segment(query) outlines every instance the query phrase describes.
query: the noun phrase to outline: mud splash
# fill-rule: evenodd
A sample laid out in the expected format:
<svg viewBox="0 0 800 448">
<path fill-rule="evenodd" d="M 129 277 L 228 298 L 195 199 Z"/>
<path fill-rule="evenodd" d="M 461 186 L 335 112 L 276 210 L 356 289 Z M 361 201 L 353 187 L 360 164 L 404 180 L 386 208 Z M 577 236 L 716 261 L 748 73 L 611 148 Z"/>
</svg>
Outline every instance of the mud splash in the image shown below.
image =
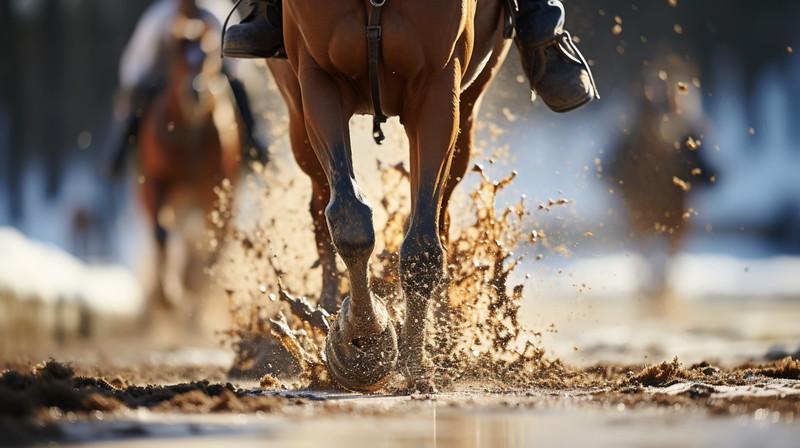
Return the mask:
<svg viewBox="0 0 800 448">
<path fill-rule="evenodd" d="M 516 173 L 498 181 L 490 180 L 480 165 L 474 166 L 480 182 L 468 197 L 469 221 L 452 230 L 446 247 L 448 255 L 446 270 L 448 282 L 445 303 L 434 304 L 428 325 L 427 354 L 432 365 L 436 385 L 441 390 L 494 387 L 513 388 L 562 384 L 563 370 L 560 362 L 545 359 L 539 333 L 523 327 L 519 318 L 523 294 L 523 286 L 509 283 L 510 274 L 523 258 L 512 252 L 521 245 L 542 243 L 543 233 L 523 231 L 524 221 L 531 213 L 523 200 L 501 209 L 497 204 L 500 193 L 513 182 Z M 279 267 L 280 258 L 292 252 L 286 242 L 276 251 L 276 235 L 268 236 L 267 228 L 260 225 L 249 232 L 235 230 L 230 236 L 239 255 L 254 266 L 261 265 L 258 290 L 227 287 L 235 324 L 225 335 L 238 356 L 232 375 L 241 377 L 262 378 L 262 386 L 275 388 L 332 387 L 325 368 L 324 343 L 329 315 L 311 305 L 316 299 L 309 290 L 307 296 L 293 297 L 283 283 L 287 272 Z M 408 206 L 408 172 L 402 163 L 388 164 L 379 160 L 376 165 L 380 173 L 380 200 L 375 206 L 376 222 L 386 224 L 376 230 L 376 249 L 371 266 L 371 284 L 374 292 L 387 302 L 392 319 L 397 323 L 403 320 L 404 301 L 399 288 L 398 257 Z M 313 285 L 308 278 L 301 278 L 301 286 Z M 309 232 L 298 238 L 314 239 Z M 390 381 L 389 390 L 398 385 Z M 269 223 L 277 226 L 277 219 Z"/>
<path fill-rule="evenodd" d="M 230 374 L 258 378 L 264 391 L 228 384 L 225 372 L 196 367 L 176 368 L 172 366 L 123 368 L 101 364 L 80 368 L 51 361 L 40 364 L 0 361 L 0 431 L 7 439 L 0 441 L 21 444 L 65 439 L 60 425 L 81 420 L 131 419 L 136 408 L 161 413 L 192 414 L 239 414 L 259 412 L 286 416 L 309 415 L 400 415 L 420 409 L 432 400 L 449 409 L 513 410 L 548 407 L 591 408 L 614 411 L 656 408 L 666 416 L 697 409 L 710 416 L 751 415 L 757 420 L 795 422 L 800 412 L 800 360 L 789 357 L 761 363 L 756 361 L 729 367 L 702 362 L 686 366 L 677 359 L 653 365 L 600 364 L 578 369 L 547 358 L 538 332 L 524 327 L 519 320 L 524 290 L 509 277 L 522 260 L 514 251 L 522 244 L 544 244 L 541 232 L 522 232 L 523 221 L 532 216 L 523 199 L 507 207 L 497 207 L 498 195 L 513 182 L 514 175 L 494 182 L 476 165 L 479 185 L 469 196 L 469 222 L 451 232 L 448 247 L 448 300 L 431 310 L 427 351 L 440 395 L 354 399 L 354 395 L 324 392 L 337 386 L 329 380 L 322 353 L 328 316 L 313 306 L 315 296 L 294 297 L 287 283 L 313 289 L 317 270 L 308 268 L 307 284 L 283 270 L 272 246 L 285 250 L 291 246 L 262 230 L 261 223 L 248 231 L 232 230 L 228 235 L 247 269 L 227 291 L 237 325 L 222 335 L 238 352 L 240 365 Z M 396 248 L 400 245 L 407 197 L 385 195 L 376 210 L 387 225 L 378 232 L 379 248 L 372 264 L 373 287 L 389 301 L 394 318 L 401 321 L 403 305 L 398 285 Z M 385 191 L 406 191 L 407 173 L 401 164 L 380 164 Z M 113 437 L 147 436 L 146 423 L 140 423 Z"/>
<path fill-rule="evenodd" d="M 516 173 L 494 183 L 486 175 L 479 164 L 472 169 L 480 175 L 480 182 L 476 190 L 470 194 L 472 219 L 469 225 L 457 231 L 448 244 L 448 279 L 447 300 L 435 311 L 428 351 L 435 362 L 437 384 L 445 389 L 460 388 L 471 386 L 513 388 L 526 387 L 534 384 L 547 385 L 556 378 L 561 363 L 546 360 L 540 343 L 541 333 L 524 327 L 520 321 L 520 310 L 524 296 L 522 284 L 509 284 L 509 275 L 523 259 L 512 252 L 524 243 L 537 243 L 538 233 L 523 233 L 523 220 L 530 215 L 523 198 L 516 204 L 500 209 L 497 205 L 497 199 L 502 190 L 512 183 Z"/>
</svg>

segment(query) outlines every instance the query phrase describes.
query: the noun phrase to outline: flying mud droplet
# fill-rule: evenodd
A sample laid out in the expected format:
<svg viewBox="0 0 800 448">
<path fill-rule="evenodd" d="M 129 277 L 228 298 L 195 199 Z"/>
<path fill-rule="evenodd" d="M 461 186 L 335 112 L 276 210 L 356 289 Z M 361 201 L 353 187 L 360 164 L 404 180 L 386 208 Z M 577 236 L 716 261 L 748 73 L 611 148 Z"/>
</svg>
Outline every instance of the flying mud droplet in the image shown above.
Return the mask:
<svg viewBox="0 0 800 448">
<path fill-rule="evenodd" d="M 693 137 L 689 136 L 684 143 L 687 148 L 692 151 L 696 150 L 701 146 L 702 142 L 698 139 L 694 139 Z"/>
<path fill-rule="evenodd" d="M 687 182 L 683 180 L 676 176 L 675 175 L 672 179 L 673 186 L 674 185 L 680 189 L 685 192 L 689 191 L 691 189 L 691 185 Z"/>
</svg>

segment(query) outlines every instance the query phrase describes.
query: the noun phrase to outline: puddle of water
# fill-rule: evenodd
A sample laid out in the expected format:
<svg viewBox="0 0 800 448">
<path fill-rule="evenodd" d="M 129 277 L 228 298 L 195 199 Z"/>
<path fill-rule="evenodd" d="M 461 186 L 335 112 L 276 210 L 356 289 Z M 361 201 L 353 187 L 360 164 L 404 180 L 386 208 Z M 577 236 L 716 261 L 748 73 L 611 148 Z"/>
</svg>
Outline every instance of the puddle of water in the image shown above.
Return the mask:
<svg viewBox="0 0 800 448">
<path fill-rule="evenodd" d="M 242 415 L 187 417 L 151 416 L 152 422 L 95 422 L 69 426 L 69 432 L 74 439 L 114 441 L 114 446 L 161 446 L 201 448 L 235 444 L 237 448 L 289 447 L 293 448 L 346 446 L 350 448 L 368 447 L 415 448 L 474 448 L 564 446 L 620 447 L 624 446 L 677 447 L 750 447 L 754 446 L 795 447 L 800 434 L 800 425 L 792 425 L 759 414 L 731 417 L 709 417 L 700 411 L 680 412 L 671 408 L 654 408 L 641 410 L 573 408 L 496 412 L 442 409 L 433 403 L 403 416 L 356 417 L 339 415 L 316 418 L 291 419 Z M 95 442 L 83 442 L 75 446 L 96 446 Z"/>
</svg>

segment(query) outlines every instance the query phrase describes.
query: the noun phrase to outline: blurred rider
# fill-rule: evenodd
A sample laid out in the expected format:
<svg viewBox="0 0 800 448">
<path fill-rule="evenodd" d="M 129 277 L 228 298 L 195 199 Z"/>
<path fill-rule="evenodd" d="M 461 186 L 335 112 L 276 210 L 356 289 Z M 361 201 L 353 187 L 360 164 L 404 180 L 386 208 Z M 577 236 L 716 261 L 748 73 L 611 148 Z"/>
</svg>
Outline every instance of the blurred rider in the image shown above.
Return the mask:
<svg viewBox="0 0 800 448">
<path fill-rule="evenodd" d="M 120 61 L 119 86 L 114 106 L 116 128 L 112 130 L 111 141 L 105 160 L 106 168 L 111 174 L 119 174 L 123 168 L 127 146 L 136 139 L 140 119 L 156 94 L 163 86 L 168 66 L 166 53 L 172 24 L 177 14 L 202 20 L 217 30 L 222 30 L 218 18 L 225 14 L 230 3 L 223 0 L 158 0 L 150 5 L 141 16 L 131 37 L 124 50 Z M 234 76 L 235 71 L 230 63 L 225 63 L 223 70 L 230 83 L 245 129 L 245 141 L 243 148 L 245 160 L 256 160 L 266 162 L 267 155 L 265 146 L 256 135 L 256 125 L 243 83 Z M 205 52 L 215 57 L 211 48 Z"/>
</svg>

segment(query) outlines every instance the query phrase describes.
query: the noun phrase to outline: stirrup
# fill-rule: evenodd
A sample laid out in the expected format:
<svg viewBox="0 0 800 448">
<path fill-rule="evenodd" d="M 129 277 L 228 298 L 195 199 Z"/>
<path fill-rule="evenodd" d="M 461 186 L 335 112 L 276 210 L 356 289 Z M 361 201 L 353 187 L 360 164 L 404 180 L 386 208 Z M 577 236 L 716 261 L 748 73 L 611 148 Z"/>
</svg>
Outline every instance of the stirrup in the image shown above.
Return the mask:
<svg viewBox="0 0 800 448">
<path fill-rule="evenodd" d="M 556 47 L 563 57 L 569 61 L 580 65 L 587 71 L 589 80 L 594 94 L 591 99 L 599 100 L 600 96 L 593 76 L 590 69 L 589 65 L 582 54 L 577 47 L 568 31 L 562 29 L 562 32 L 551 39 L 531 47 L 536 50 L 552 45 Z"/>
<path fill-rule="evenodd" d="M 278 17 L 278 21 L 282 15 L 280 0 L 247 0 L 247 5 L 252 7 L 251 11 L 246 15 L 242 19 L 238 25 L 244 24 L 254 19 L 259 9 L 258 5 L 262 4 L 265 8 L 264 13 L 264 19 L 268 25 L 277 30 L 281 30 L 283 24 L 279 23 L 275 23 L 273 15 Z M 229 21 L 232 15 L 244 0 L 237 0 L 223 22 L 221 36 L 220 55 L 221 59 L 225 57 L 225 38 L 228 28 Z M 249 56 L 252 57 L 269 57 L 286 58 L 285 50 L 282 44 L 275 50 L 274 54 L 267 55 Z M 274 14 L 270 14 L 269 8 L 275 8 Z M 231 57 L 244 57 L 240 55 Z"/>
<path fill-rule="evenodd" d="M 599 99 L 599 94 L 590 67 L 574 43 L 568 32 L 563 31 L 557 35 L 544 41 L 533 43 L 524 42 L 518 36 L 515 40 L 520 52 L 523 68 L 528 78 L 533 97 L 539 96 L 552 111 L 560 113 L 568 112 L 579 108 L 595 99 Z"/>
</svg>

